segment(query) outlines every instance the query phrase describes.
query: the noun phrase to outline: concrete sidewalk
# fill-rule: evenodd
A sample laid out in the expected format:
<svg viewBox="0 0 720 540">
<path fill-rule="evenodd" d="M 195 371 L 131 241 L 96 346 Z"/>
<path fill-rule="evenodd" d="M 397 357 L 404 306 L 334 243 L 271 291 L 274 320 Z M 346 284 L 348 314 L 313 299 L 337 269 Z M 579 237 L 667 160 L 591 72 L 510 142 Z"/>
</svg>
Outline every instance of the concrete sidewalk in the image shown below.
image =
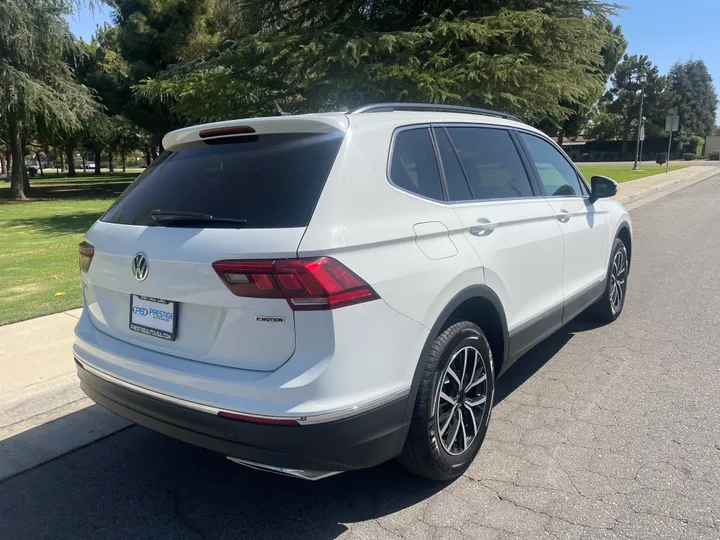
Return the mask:
<svg viewBox="0 0 720 540">
<path fill-rule="evenodd" d="M 122 429 L 132 424 L 94 404 L 80 390 L 72 354 L 73 329 L 81 313 L 78 309 L 0 327 L 0 480 L 27 470 Z M 619 184 L 617 199 L 631 209 L 720 173 L 720 167 L 690 167 L 684 169 Z"/>
<path fill-rule="evenodd" d="M 662 173 L 618 184 L 618 192 L 614 199 L 618 200 L 631 209 L 699 182 L 720 173 L 720 168 L 712 166 L 689 167 L 672 171 L 666 174 Z"/>
<path fill-rule="evenodd" d="M 24 471 L 87 444 L 127 426 L 129 422 L 93 404 L 79 388 L 72 352 L 73 330 L 82 310 L 77 309 L 0 327 L 0 480 Z"/>
</svg>

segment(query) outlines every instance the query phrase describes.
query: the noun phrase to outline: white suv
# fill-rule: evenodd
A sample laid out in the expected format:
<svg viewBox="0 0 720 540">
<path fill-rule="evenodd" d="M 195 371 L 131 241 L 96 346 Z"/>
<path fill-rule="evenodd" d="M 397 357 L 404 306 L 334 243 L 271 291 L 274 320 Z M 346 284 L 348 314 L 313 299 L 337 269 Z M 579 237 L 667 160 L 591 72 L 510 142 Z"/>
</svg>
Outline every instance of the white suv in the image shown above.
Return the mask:
<svg viewBox="0 0 720 540">
<path fill-rule="evenodd" d="M 460 107 L 414 104 L 376 104 L 349 112 L 245 119 L 175 130 L 162 140 L 166 151 L 122 195 L 87 233 L 79 251 L 85 309 L 76 329 L 74 352 L 83 390 L 100 405 L 151 429 L 223 454 L 246 465 L 312 479 L 372 466 L 395 457 L 411 471 L 440 481 L 455 478 L 469 466 L 485 437 L 494 397 L 495 380 L 525 352 L 590 306 L 605 320 L 615 320 L 623 309 L 631 252 L 631 220 L 620 203 L 599 198 L 616 194 L 614 181 L 593 176 L 591 189 L 558 146 L 537 130 L 504 113 Z"/>
</svg>

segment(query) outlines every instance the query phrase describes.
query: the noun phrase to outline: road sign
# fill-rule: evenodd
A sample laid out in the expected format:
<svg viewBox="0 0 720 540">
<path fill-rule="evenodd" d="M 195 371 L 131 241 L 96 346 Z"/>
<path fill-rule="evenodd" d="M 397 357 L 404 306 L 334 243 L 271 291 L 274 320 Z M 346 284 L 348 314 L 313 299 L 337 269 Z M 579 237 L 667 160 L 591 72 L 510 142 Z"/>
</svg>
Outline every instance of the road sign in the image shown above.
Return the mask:
<svg viewBox="0 0 720 540">
<path fill-rule="evenodd" d="M 641 124 L 640 137 L 640 141 L 644 141 L 645 139 L 645 128 L 644 123 L 642 126 Z"/>
</svg>

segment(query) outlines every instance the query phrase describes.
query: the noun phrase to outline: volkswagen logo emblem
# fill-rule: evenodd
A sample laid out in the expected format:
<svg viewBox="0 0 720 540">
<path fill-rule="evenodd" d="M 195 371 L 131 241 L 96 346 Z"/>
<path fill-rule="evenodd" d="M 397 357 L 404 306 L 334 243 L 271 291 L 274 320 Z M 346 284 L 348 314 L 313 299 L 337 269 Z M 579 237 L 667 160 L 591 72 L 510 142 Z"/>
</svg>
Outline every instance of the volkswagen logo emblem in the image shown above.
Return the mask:
<svg viewBox="0 0 720 540">
<path fill-rule="evenodd" d="M 132 268 L 133 274 L 138 281 L 142 281 L 146 279 L 149 272 L 149 262 L 147 256 L 144 252 L 137 252 L 133 258 L 132 263 Z"/>
</svg>

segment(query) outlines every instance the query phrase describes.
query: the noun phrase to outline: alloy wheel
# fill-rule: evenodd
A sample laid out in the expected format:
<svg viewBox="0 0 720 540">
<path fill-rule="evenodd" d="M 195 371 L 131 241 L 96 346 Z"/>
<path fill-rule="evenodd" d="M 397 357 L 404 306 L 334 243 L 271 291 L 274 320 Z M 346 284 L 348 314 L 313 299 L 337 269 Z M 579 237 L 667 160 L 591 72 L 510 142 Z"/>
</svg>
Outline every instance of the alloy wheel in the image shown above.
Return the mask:
<svg viewBox="0 0 720 540">
<path fill-rule="evenodd" d="M 487 374 L 481 353 L 471 345 L 456 351 L 441 377 L 435 405 L 435 414 L 438 437 L 445 451 L 452 455 L 460 455 L 470 447 L 478 434 L 487 404 Z"/>
<path fill-rule="evenodd" d="M 620 311 L 622 307 L 625 293 L 626 278 L 627 270 L 627 257 L 624 250 L 619 249 L 614 256 L 613 261 L 610 278 L 611 282 L 610 293 L 610 304 L 613 315 L 617 315 Z"/>
</svg>

